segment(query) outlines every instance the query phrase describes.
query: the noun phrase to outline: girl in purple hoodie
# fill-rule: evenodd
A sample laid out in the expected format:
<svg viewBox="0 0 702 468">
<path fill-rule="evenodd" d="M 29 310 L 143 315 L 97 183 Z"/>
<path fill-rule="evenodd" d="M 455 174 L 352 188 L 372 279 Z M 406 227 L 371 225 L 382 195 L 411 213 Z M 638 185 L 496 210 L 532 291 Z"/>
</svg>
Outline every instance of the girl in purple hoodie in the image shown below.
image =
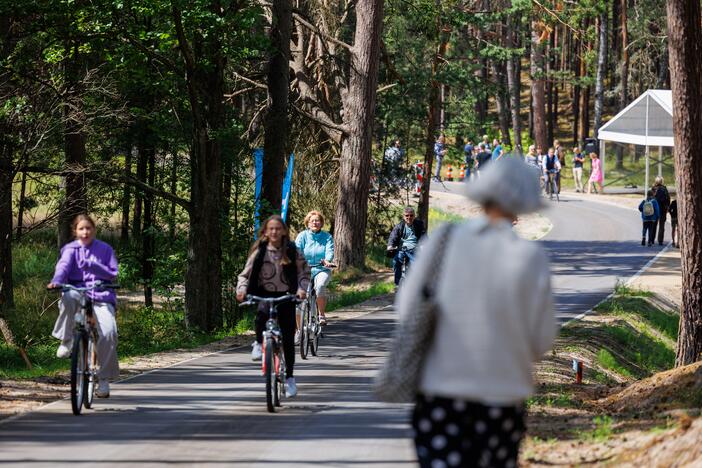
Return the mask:
<svg viewBox="0 0 702 468">
<path fill-rule="evenodd" d="M 113 282 L 117 276 L 118 264 L 113 250 L 110 245 L 95 238 L 96 224 L 89 215 L 80 214 L 74 219 L 72 227 L 76 239 L 62 247 L 60 257 L 56 265 L 54 275 L 47 287 L 52 288 L 67 284 L 79 287 L 88 286 L 96 281 Z M 117 377 L 119 373 L 117 354 L 117 327 L 115 317 L 116 297 L 113 290 L 96 291 L 87 292 L 93 303 L 93 311 L 96 318 L 99 337 L 97 344 L 97 354 L 99 363 L 97 396 L 103 398 L 109 397 L 109 380 Z M 57 357 L 64 358 L 69 357 L 71 353 L 74 327 L 74 317 L 80 307 L 80 295 L 74 291 L 68 291 L 63 293 L 59 303 L 59 314 L 52 335 L 62 341 L 57 352 Z"/>
</svg>

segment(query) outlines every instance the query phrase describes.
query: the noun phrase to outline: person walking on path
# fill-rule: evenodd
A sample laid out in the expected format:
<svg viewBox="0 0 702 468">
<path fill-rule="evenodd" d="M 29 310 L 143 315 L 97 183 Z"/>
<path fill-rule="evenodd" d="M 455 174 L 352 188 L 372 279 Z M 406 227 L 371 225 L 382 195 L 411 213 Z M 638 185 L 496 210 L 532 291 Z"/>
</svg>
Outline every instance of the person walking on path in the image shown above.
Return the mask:
<svg viewBox="0 0 702 468">
<path fill-rule="evenodd" d="M 573 150 L 573 168 L 572 170 L 575 183 L 576 192 L 583 192 L 583 184 L 582 180 L 583 170 L 584 157 L 579 148 L 575 147 Z"/>
<path fill-rule="evenodd" d="M 95 238 L 96 232 L 96 224 L 90 216 L 83 214 L 76 216 L 72 224 L 72 230 L 76 239 L 62 247 L 59 260 L 56 265 L 54 275 L 47 287 L 51 289 L 67 284 L 79 287 L 91 286 L 98 281 L 109 283 L 116 279 L 118 272 L 118 263 L 113 250 L 110 245 Z M 91 301 L 99 335 L 97 346 L 97 356 L 99 365 L 97 397 L 106 398 L 110 395 L 109 380 L 119 377 L 119 366 L 117 354 L 118 333 L 116 319 L 116 295 L 113 289 L 89 291 L 87 294 Z M 80 307 L 81 294 L 75 291 L 67 291 L 62 293 L 59 303 L 59 313 L 52 335 L 62 341 L 56 353 L 58 358 L 68 358 L 71 354 L 74 329 L 74 318 Z"/>
<path fill-rule="evenodd" d="M 658 203 L 660 210 L 660 215 L 658 219 L 657 232 L 658 244 L 662 246 L 664 241 L 665 225 L 670 204 L 670 196 L 668 191 L 661 176 L 657 176 L 654 181 L 653 192 L 654 190 L 654 195 Z"/>
<path fill-rule="evenodd" d="M 660 210 L 658 202 L 655 198 L 653 190 L 649 190 L 647 193 L 647 198 L 641 201 L 638 209 L 641 212 L 642 224 L 643 222 L 641 246 L 645 246 L 648 239 L 647 244 L 649 247 L 653 245 L 655 240 L 657 222 L 660 216 Z"/>
<path fill-rule="evenodd" d="M 670 215 L 671 219 L 671 233 L 672 243 L 673 247 L 679 248 L 679 243 L 677 239 L 678 225 L 678 217 L 677 200 L 673 200 L 670 205 L 668 211 Z"/>
<path fill-rule="evenodd" d="M 244 301 L 247 294 L 263 297 L 278 297 L 295 293 L 299 299 L 304 299 L 310 279 L 310 270 L 303 254 L 290 239 L 288 228 L 280 215 L 273 215 L 262 223 L 257 240 L 253 244 L 243 271 L 239 274 L 236 290 L 236 299 L 240 302 Z M 294 378 L 295 350 L 294 339 L 296 324 L 294 302 L 285 302 L 278 306 L 278 321 L 282 333 L 286 370 L 286 396 L 290 398 L 297 395 L 297 386 Z M 256 339 L 252 346 L 251 358 L 255 361 L 261 360 L 262 354 L 263 331 L 269 317 L 265 304 L 260 304 L 255 321 Z"/>
<path fill-rule="evenodd" d="M 414 262 L 416 248 L 420 240 L 426 232 L 424 224 L 421 220 L 417 219 L 414 209 L 410 207 L 405 207 L 403 214 L 403 220 L 394 227 L 390 234 L 387 244 L 387 256 L 392 255 L 393 260 L 394 278 L 394 283 L 397 288 L 402 277 L 402 266 L 405 259 L 411 264 Z"/>
<path fill-rule="evenodd" d="M 595 189 L 596 193 L 603 193 L 602 181 L 603 183 L 603 176 L 601 162 L 597 154 L 591 151 L 590 156 L 591 162 L 591 173 L 588 182 L 588 188 L 587 193 L 590 194 L 594 184 L 596 184 Z"/>
<path fill-rule="evenodd" d="M 556 331 L 548 256 L 540 244 L 520 239 L 512 230 L 512 222 L 519 215 L 536 211 L 541 205 L 538 180 L 528 176 L 530 170 L 522 160 L 510 158 L 491 163 L 480 179 L 464 187 L 468 198 L 482 206 L 485 214 L 457 225 L 447 233 L 445 225 L 425 242 L 396 299 L 400 331 L 405 320 L 414 320 L 418 305 L 429 297 L 434 305 L 434 331 L 429 343 L 416 355 L 420 361 L 416 400 L 412 420 L 416 452 L 420 467 L 451 466 L 472 466 L 516 467 L 520 443 L 525 433 L 525 401 L 533 391 L 532 367 L 552 345 Z M 435 259 L 436 252 L 443 252 L 440 259 Z M 405 338 L 399 333 L 396 342 Z"/>
<path fill-rule="evenodd" d="M 479 176 L 487 168 L 491 160 L 491 154 L 485 147 L 484 143 L 480 143 L 480 151 L 476 157 L 477 168 L 476 172 Z"/>
<path fill-rule="evenodd" d="M 434 148 L 434 152 L 436 163 L 437 164 L 435 173 L 434 178 L 437 182 L 441 182 L 441 178 L 440 174 L 443 158 L 447 154 L 448 150 L 445 143 L 445 137 L 442 133 L 439 137 L 435 143 Z"/>
<path fill-rule="evenodd" d="M 465 179 L 466 182 L 470 180 L 471 173 L 471 169 L 474 164 L 474 146 L 470 138 L 464 147 Z"/>
</svg>

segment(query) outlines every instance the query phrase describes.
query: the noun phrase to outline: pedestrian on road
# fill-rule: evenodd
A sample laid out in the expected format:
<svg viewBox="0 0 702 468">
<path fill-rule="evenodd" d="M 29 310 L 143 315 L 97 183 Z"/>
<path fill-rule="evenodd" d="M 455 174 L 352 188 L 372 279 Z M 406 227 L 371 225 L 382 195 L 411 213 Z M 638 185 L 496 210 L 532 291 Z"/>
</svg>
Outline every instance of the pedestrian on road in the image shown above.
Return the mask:
<svg viewBox="0 0 702 468">
<path fill-rule="evenodd" d="M 97 281 L 108 283 L 114 281 L 118 273 L 118 263 L 111 245 L 96 239 L 96 225 L 92 218 L 84 213 L 75 217 L 72 224 L 72 231 L 76 239 L 62 247 L 59 260 L 56 265 L 54 275 L 47 287 L 51 289 L 67 284 L 79 287 L 91 286 Z M 117 355 L 117 345 L 118 339 L 116 317 L 116 295 L 113 289 L 91 291 L 86 294 L 92 300 L 93 312 L 96 319 L 99 338 L 97 342 L 97 356 L 99 365 L 97 397 L 106 398 L 110 395 L 109 380 L 119 377 L 119 367 Z M 57 351 L 57 357 L 66 358 L 71 355 L 74 327 L 74 318 L 80 307 L 81 295 L 75 291 L 67 291 L 62 294 L 59 304 L 59 313 L 52 335 L 62 341 Z"/>
<path fill-rule="evenodd" d="M 265 220 L 261 226 L 257 240 L 253 244 L 243 271 L 239 274 L 236 290 L 236 297 L 239 302 L 244 301 L 247 294 L 263 297 L 278 297 L 288 294 L 296 294 L 298 298 L 304 299 L 310 279 L 310 270 L 303 254 L 289 238 L 289 231 L 282 218 L 277 214 Z M 278 306 L 278 320 L 283 336 L 283 344 L 286 368 L 286 397 L 294 397 L 297 393 L 297 388 L 293 373 L 295 360 L 295 351 L 294 338 L 296 325 L 295 314 L 295 303 L 285 302 Z M 263 330 L 269 317 L 265 304 L 260 304 L 255 321 L 256 340 L 252 345 L 251 358 L 255 361 L 261 360 L 262 354 Z"/>
<path fill-rule="evenodd" d="M 480 143 L 480 151 L 476 157 L 477 169 L 477 173 L 479 177 L 481 174 L 488 166 L 491 160 L 492 156 L 483 143 Z"/>
<path fill-rule="evenodd" d="M 465 176 L 465 181 L 469 181 L 471 174 L 471 169 L 474 164 L 474 146 L 471 139 L 469 139 L 464 148 L 464 157 L 465 171 L 466 169 Z"/>
<path fill-rule="evenodd" d="M 306 261 L 311 267 L 311 274 L 315 293 L 320 325 L 325 326 L 327 322 L 325 314 L 327 302 L 326 288 L 331 279 L 331 270 L 329 266 L 333 266 L 334 252 L 334 240 L 330 233 L 322 230 L 324 223 L 324 216 L 318 210 L 312 210 L 304 217 L 304 222 L 307 227 L 305 231 L 299 233 L 295 241 L 297 248 L 302 251 Z M 299 322 L 298 324 L 298 333 L 296 333 L 296 344 L 299 344 Z"/>
<path fill-rule="evenodd" d="M 650 247 L 654 244 L 657 222 L 660 216 L 660 212 L 659 205 L 655 197 L 653 190 L 649 190 L 647 193 L 647 198 L 641 201 L 639 208 L 641 215 L 643 225 L 642 232 L 642 239 L 641 244 L 642 246 L 646 245 L 646 238 L 648 232 L 648 246 Z"/>
<path fill-rule="evenodd" d="M 387 148 L 384 154 L 387 169 L 386 173 L 391 184 L 402 184 L 404 176 L 402 169 L 402 165 L 405 153 L 401 146 L 400 140 L 396 138 L 391 146 Z"/>
<path fill-rule="evenodd" d="M 434 152 L 436 163 L 437 164 L 435 173 L 434 178 L 438 183 L 442 180 L 440 174 L 443 158 L 447 154 L 448 150 L 445 143 L 445 137 L 442 133 L 435 143 L 434 148 Z"/>
<path fill-rule="evenodd" d="M 673 247 L 679 248 L 679 242 L 677 238 L 678 228 L 677 230 L 678 224 L 678 217 L 677 200 L 673 200 L 671 203 L 668 211 L 671 217 L 671 234 Z"/>
<path fill-rule="evenodd" d="M 663 178 L 658 175 L 655 179 L 653 188 L 654 194 L 660 209 L 660 214 L 657 227 L 658 237 L 657 235 L 659 245 L 663 245 L 664 239 L 665 225 L 670 204 L 670 197 L 669 192 L 664 184 Z"/>
<path fill-rule="evenodd" d="M 397 353 L 410 353 L 421 362 L 416 388 L 417 394 L 412 420 L 417 456 L 421 467 L 448 466 L 516 466 L 520 443 L 525 432 L 525 401 L 533 390 L 532 367 L 552 345 L 556 330 L 548 259 L 542 245 L 519 238 L 512 229 L 512 221 L 519 215 L 535 211 L 542 205 L 537 178 L 528 176 L 530 169 L 520 159 L 505 159 L 492 163 L 479 180 L 465 187 L 467 197 L 483 206 L 484 216 L 458 224 L 449 231 L 445 225 L 426 241 L 396 300 L 399 322 L 395 343 L 413 343 L 415 337 L 402 335 L 405 325 L 422 318 L 417 313 L 432 312 L 417 329 L 418 333 L 431 326 L 434 331 L 429 340 L 415 349 L 393 349 Z M 419 309 L 417 305 L 429 300 L 435 305 L 429 309 Z M 383 370 L 378 378 L 379 386 L 383 381 Z"/>
<path fill-rule="evenodd" d="M 597 154 L 591 151 L 590 156 L 591 162 L 591 172 L 588 183 L 588 188 L 587 193 L 590 194 L 593 187 L 596 183 L 595 189 L 596 193 L 603 193 L 602 181 L 603 183 L 603 176 L 601 162 Z"/>
<path fill-rule="evenodd" d="M 584 156 L 578 147 L 573 147 L 573 170 L 572 168 L 576 191 L 577 193 L 583 192 L 583 184 L 582 180 L 583 170 Z"/>
</svg>

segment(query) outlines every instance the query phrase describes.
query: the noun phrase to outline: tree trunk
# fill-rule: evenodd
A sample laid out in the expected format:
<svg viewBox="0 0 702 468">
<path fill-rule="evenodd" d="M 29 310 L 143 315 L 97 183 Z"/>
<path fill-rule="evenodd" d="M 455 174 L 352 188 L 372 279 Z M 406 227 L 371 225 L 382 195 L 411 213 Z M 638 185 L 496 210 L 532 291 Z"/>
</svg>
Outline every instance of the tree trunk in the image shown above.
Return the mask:
<svg viewBox="0 0 702 468">
<path fill-rule="evenodd" d="M 132 222 L 132 237 L 136 240 L 140 240 L 142 231 L 144 194 L 140 189 L 135 189 L 134 212 Z M 142 183 L 146 183 L 147 175 L 147 168 L 148 158 L 147 151 L 145 147 L 145 138 L 150 138 L 150 136 L 144 136 L 142 135 L 140 143 L 137 148 L 137 156 L 136 179 Z M 146 122 L 142 122 L 140 126 L 144 126 L 148 125 Z"/>
<path fill-rule="evenodd" d="M 585 86 L 581 91 L 580 113 L 579 122 L 579 129 L 578 134 L 580 142 L 584 142 L 584 139 L 588 137 L 590 128 L 589 117 L 590 86 Z"/>
<path fill-rule="evenodd" d="M 673 104 L 673 121 L 675 152 L 677 199 L 679 207 L 679 237 L 681 245 L 682 287 L 683 292 L 677 346 L 676 365 L 680 366 L 699 361 L 702 349 L 702 159 L 699 154 L 698 143 L 702 130 L 702 60 L 702 30 L 700 26 L 702 19 L 699 1 L 667 0 L 667 11 L 669 51 Z"/>
<path fill-rule="evenodd" d="M 534 137 L 537 147 L 541 147 L 545 152 L 548 147 L 548 143 L 546 123 L 545 94 L 544 45 L 540 40 L 540 34 L 536 22 L 532 22 L 531 40 L 532 44 L 531 57 L 531 85 L 534 113 Z"/>
<path fill-rule="evenodd" d="M 173 195 L 177 195 L 178 167 L 178 153 L 175 149 L 172 154 L 170 181 L 170 191 Z M 171 242 L 175 241 L 176 229 L 176 202 L 171 202 L 170 210 L 169 229 L 169 237 Z"/>
<path fill-rule="evenodd" d="M 553 51 L 557 43 L 556 39 L 558 28 L 554 28 L 554 32 L 550 35 L 546 54 L 547 58 L 546 63 L 546 90 L 547 112 L 547 138 L 550 147 L 553 143 L 554 139 L 554 129 L 556 126 L 557 111 L 554 107 L 555 102 L 554 95 L 554 83 L 555 61 L 555 57 Z"/>
<path fill-rule="evenodd" d="M 13 152 L 12 147 L 8 142 L 0 141 L 0 262 L 0 318 L 4 318 L 4 312 L 14 306 L 13 293 L 12 260 L 12 227 L 13 223 L 12 208 L 12 185 L 14 177 L 14 172 L 12 160 Z M 0 139 L 4 139 L 4 135 L 0 135 Z"/>
<path fill-rule="evenodd" d="M 514 146 L 519 155 L 522 153 L 521 126 L 521 116 L 520 118 L 521 104 L 520 99 L 521 83 L 518 64 L 520 59 L 518 56 L 508 58 L 506 65 L 507 70 L 507 79 L 510 101 L 510 107 L 512 130 L 514 137 Z M 510 50 L 517 49 L 517 43 L 515 39 L 519 35 L 518 20 L 516 19 L 517 13 L 509 16 L 507 20 L 507 27 L 505 32 Z"/>
<path fill-rule="evenodd" d="M 619 108 L 620 111 L 626 107 L 628 103 L 628 84 L 629 62 L 629 54 L 627 49 L 628 45 L 628 33 L 627 20 L 628 16 L 627 5 L 628 0 L 621 0 L 621 8 L 620 12 L 621 26 L 621 49 L 622 53 L 620 69 L 620 85 Z"/>
<path fill-rule="evenodd" d="M 144 198 L 143 225 L 143 230 L 141 234 L 142 246 L 142 277 L 144 284 L 144 294 L 145 306 L 149 307 L 153 307 L 153 298 L 152 285 L 154 274 L 155 240 L 155 227 L 153 224 L 154 217 L 153 196 L 147 194 Z M 155 147 L 151 144 L 146 147 L 144 156 L 147 163 L 147 182 L 149 186 L 155 187 Z"/>
<path fill-rule="evenodd" d="M 21 238 L 23 229 L 23 222 L 25 205 L 26 193 L 26 189 L 27 175 L 26 171 L 22 171 L 20 194 L 18 205 L 17 223 L 16 230 L 16 239 L 18 240 Z"/>
<path fill-rule="evenodd" d="M 292 2 L 288 0 L 273 0 L 272 9 L 272 23 L 269 35 L 272 51 L 269 61 L 267 82 L 269 103 L 265 121 L 264 151 L 262 185 L 262 190 L 261 194 L 263 213 L 267 214 L 280 213 L 282 197 L 282 185 L 284 177 L 288 135 L 288 100 L 290 69 L 290 42 L 292 30 Z"/>
<path fill-rule="evenodd" d="M 501 137 L 505 145 L 511 146 L 510 129 L 510 119 L 509 102 L 504 80 L 505 73 L 502 64 L 495 59 L 492 59 L 491 63 L 495 80 L 496 91 L 495 98 Z"/>
<path fill-rule="evenodd" d="M 577 51 L 574 58 L 573 68 L 575 76 L 573 87 L 572 107 L 573 125 L 572 131 L 573 139 L 573 143 L 576 147 L 580 145 L 578 138 L 579 122 L 580 112 L 580 102 L 581 86 L 579 80 L 581 76 L 582 39 L 576 39 L 576 47 Z"/>
<path fill-rule="evenodd" d="M 340 176 L 335 221 L 336 255 L 340 268 L 364 266 L 365 256 L 365 236 L 367 221 L 368 197 L 370 178 L 372 134 L 375 111 L 383 14 L 383 0 L 359 0 L 356 5 L 356 26 L 351 57 L 348 95 L 344 103 L 344 121 L 349 131 L 347 137 L 342 140 L 340 162 Z"/>
<path fill-rule="evenodd" d="M 185 298 L 186 320 L 189 325 L 210 331 L 222 325 L 221 266 L 222 262 L 221 239 L 222 212 L 221 207 L 222 167 L 220 139 L 225 127 L 224 98 L 224 73 L 226 61 L 219 35 L 213 33 L 205 37 L 194 31 L 194 48 L 188 40 L 183 27 L 181 10 L 173 3 L 172 12 L 180 51 L 185 65 L 188 94 L 192 117 L 192 141 L 190 158 L 191 184 L 189 215 L 188 260 L 185 282 Z M 220 1 L 214 0 L 209 5 L 211 14 L 217 16 L 223 15 Z"/>
<path fill-rule="evenodd" d="M 127 245 L 129 241 L 129 229 L 131 200 L 131 187 L 126 181 L 123 188 L 122 209 L 122 214 L 120 236 L 120 241 L 123 245 Z M 132 175 L 132 153 L 133 149 L 131 143 L 127 146 L 127 150 L 125 156 L 125 166 L 124 173 L 125 177 L 130 178 Z"/>
<path fill-rule="evenodd" d="M 599 36 L 598 53 L 597 70 L 595 92 L 594 117 L 594 137 L 597 138 L 597 133 L 601 125 L 604 102 L 604 78 L 607 59 L 607 46 L 608 33 L 607 29 L 608 23 L 608 9 L 605 2 L 604 10 L 601 14 L 599 20 Z"/>
</svg>

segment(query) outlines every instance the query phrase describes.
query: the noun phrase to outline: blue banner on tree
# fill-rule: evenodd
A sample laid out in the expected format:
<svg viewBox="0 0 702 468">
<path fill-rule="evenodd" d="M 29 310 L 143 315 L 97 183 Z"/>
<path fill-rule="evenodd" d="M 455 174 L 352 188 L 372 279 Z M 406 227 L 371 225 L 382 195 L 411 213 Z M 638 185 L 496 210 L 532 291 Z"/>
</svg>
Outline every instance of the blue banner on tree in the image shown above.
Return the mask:
<svg viewBox="0 0 702 468">
<path fill-rule="evenodd" d="M 263 163 L 263 157 L 264 153 L 262 148 L 256 148 L 254 151 L 255 175 L 255 202 L 254 225 L 254 238 L 257 238 L 260 222 L 261 193 L 262 189 Z"/>
<path fill-rule="evenodd" d="M 287 216 L 291 191 L 292 180 L 293 176 L 294 162 L 294 153 L 291 153 L 288 163 L 287 170 L 283 185 L 282 195 L 282 199 L 281 216 L 287 224 Z"/>
</svg>

